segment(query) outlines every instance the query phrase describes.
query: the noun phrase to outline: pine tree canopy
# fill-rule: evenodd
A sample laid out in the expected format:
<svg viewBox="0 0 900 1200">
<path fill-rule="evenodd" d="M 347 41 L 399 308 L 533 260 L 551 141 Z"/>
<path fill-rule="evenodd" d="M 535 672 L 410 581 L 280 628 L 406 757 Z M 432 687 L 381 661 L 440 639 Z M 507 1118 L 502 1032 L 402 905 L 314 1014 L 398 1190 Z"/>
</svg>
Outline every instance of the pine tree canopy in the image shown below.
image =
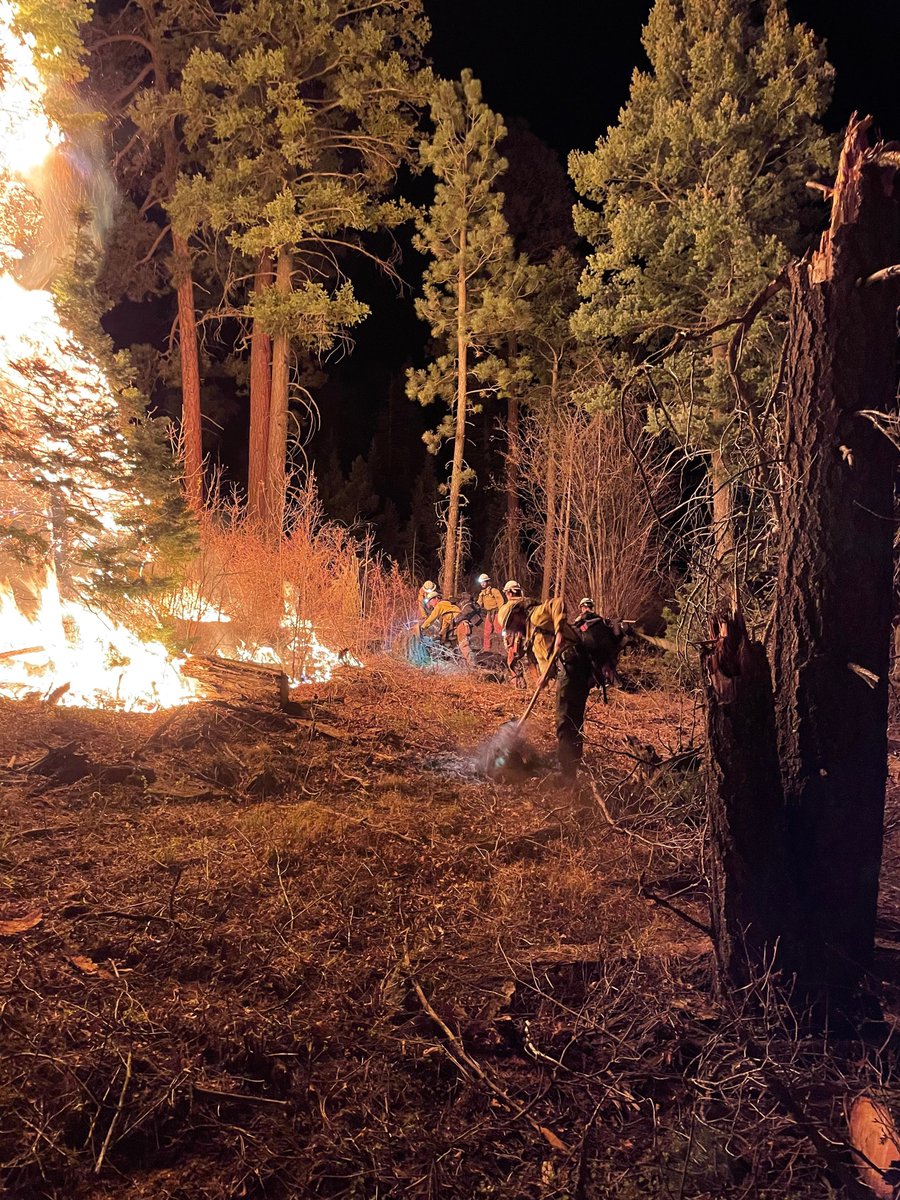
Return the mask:
<svg viewBox="0 0 900 1200">
<path fill-rule="evenodd" d="M 428 31 L 419 0 L 383 0 L 361 7 L 346 0 L 256 0 L 229 10 L 219 19 L 211 45 L 190 55 L 168 117 L 177 116 L 199 168 L 179 180 L 170 212 L 185 237 L 204 229 L 253 262 L 264 252 L 290 251 L 298 277 L 289 293 L 272 291 L 252 301 L 245 311 L 273 335 L 289 333 L 298 345 L 316 352 L 328 349 L 339 330 L 358 323 L 368 312 L 342 274 L 341 258 L 348 249 L 366 252 L 359 239 L 365 231 L 397 225 L 411 215 L 406 205 L 383 198 L 401 163 L 410 157 L 419 104 L 429 76 L 418 68 Z"/>
<path fill-rule="evenodd" d="M 736 316 L 806 243 L 817 218 L 804 183 L 830 166 L 834 149 L 818 123 L 830 99 L 832 74 L 823 46 L 805 26 L 790 24 L 784 0 L 656 0 L 642 37 L 651 69 L 634 73 L 628 103 L 592 152 L 572 154 L 569 168 L 583 202 L 576 209 L 576 226 L 593 248 L 580 284 L 583 302 L 573 324 L 581 338 L 611 346 L 621 338 L 629 352 L 620 367 L 669 343 L 674 335 L 692 333 Z M 707 341 L 702 362 L 686 351 L 666 360 L 670 376 L 692 384 L 692 396 L 670 399 L 669 413 L 680 433 L 702 447 L 720 436 L 732 401 L 728 383 L 711 363 Z M 753 327 L 742 350 L 748 383 L 762 384 L 771 374 L 780 339 L 767 318 Z"/>
<path fill-rule="evenodd" d="M 497 392 L 505 366 L 495 352 L 498 342 L 527 325 L 527 308 L 523 301 L 533 282 L 527 263 L 516 259 L 503 211 L 504 196 L 498 185 L 507 166 L 497 147 L 507 133 L 501 118 L 483 102 L 480 82 L 467 70 L 459 82 L 438 80 L 429 105 L 434 134 L 420 145 L 421 162 L 435 175 L 436 183 L 433 203 L 419 218 L 415 247 L 430 260 L 425 272 L 422 295 L 416 302 L 416 312 L 429 326 L 438 345 L 447 349 L 426 368 L 409 373 L 408 395 L 424 404 L 443 400 L 449 409 L 437 432 L 426 439 L 434 451 L 454 430 L 453 410 L 458 388 L 458 341 L 461 336 L 471 354 L 471 379 L 466 379 L 471 411 L 478 411 L 483 398 Z M 460 308 L 460 282 L 466 291 Z"/>
</svg>

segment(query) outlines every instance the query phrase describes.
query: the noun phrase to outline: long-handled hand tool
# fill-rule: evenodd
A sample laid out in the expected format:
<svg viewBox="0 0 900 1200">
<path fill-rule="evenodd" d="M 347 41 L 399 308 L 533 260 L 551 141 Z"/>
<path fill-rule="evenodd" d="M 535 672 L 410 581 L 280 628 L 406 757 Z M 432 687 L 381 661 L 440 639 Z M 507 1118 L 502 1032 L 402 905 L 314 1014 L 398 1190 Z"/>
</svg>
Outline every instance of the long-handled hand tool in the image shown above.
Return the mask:
<svg viewBox="0 0 900 1200">
<path fill-rule="evenodd" d="M 554 650 L 534 693 L 525 711 L 513 727 L 513 733 L 518 734 L 531 714 L 538 699 L 542 693 L 551 675 L 553 669 L 561 653 L 561 647 Z"/>
</svg>

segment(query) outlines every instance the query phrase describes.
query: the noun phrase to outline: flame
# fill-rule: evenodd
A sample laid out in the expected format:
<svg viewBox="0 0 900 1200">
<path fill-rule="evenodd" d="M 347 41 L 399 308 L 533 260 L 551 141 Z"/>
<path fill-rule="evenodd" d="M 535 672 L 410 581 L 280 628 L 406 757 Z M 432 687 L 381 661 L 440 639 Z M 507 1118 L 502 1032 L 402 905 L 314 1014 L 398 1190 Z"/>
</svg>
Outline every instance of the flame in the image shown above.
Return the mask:
<svg viewBox="0 0 900 1200">
<path fill-rule="evenodd" d="M 36 182 L 51 155 L 65 142 L 65 135 L 45 111 L 45 89 L 34 58 L 34 39 L 14 32 L 16 10 L 9 0 L 0 0 L 0 411 L 5 437 L 41 447 L 41 468 L 29 479 L 18 481 L 18 497 L 13 493 L 13 516 L 25 505 L 34 528 L 51 529 L 48 490 L 61 508 L 77 493 L 79 503 L 92 509 L 97 532 L 82 534 L 82 541 L 94 546 L 121 528 L 116 515 L 149 503 L 131 478 L 123 433 L 112 433 L 118 406 L 107 379 L 80 341 L 62 323 L 50 292 L 23 288 L 12 275 L 49 213 L 41 213 Z M 22 611 L 11 585 L 0 580 L 0 695 L 9 697 L 50 696 L 59 704 L 147 711 L 176 706 L 203 697 L 202 685 L 180 674 L 181 662 L 160 641 L 146 641 L 100 612 L 61 593 L 55 569 L 48 567 L 37 593 Z M 246 661 L 285 663 L 298 682 L 322 682 L 337 666 L 352 660 L 323 646 L 309 623 L 288 612 L 279 640 L 283 657 L 270 647 L 241 643 L 235 656 Z M 230 617 L 195 593 L 185 593 L 174 615 L 196 623 L 229 623 Z M 70 477 L 70 463 L 90 460 L 86 447 L 108 467 L 114 481 L 86 469 L 74 485 Z"/>
<path fill-rule="evenodd" d="M 133 632 L 80 603 L 62 600 L 54 583 L 49 581 L 38 595 L 34 618 L 26 617 L 18 607 L 10 589 L 0 590 L 0 669 L 0 693 L 15 698 L 53 695 L 57 703 L 69 706 L 105 707 L 133 711 L 150 711 L 177 706 L 202 695 L 200 684 L 179 674 L 180 663 L 160 641 L 142 642 Z"/>
</svg>

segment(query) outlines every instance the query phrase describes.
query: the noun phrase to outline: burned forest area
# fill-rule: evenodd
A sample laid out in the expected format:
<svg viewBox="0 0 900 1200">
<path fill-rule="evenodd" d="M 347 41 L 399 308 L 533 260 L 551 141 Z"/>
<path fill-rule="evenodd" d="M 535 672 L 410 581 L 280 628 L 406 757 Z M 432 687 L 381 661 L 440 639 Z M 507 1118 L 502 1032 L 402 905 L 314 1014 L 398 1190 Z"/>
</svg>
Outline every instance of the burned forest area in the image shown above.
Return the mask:
<svg viewBox="0 0 900 1200">
<path fill-rule="evenodd" d="M 0 0 L 0 1195 L 32 1200 L 900 1200 L 900 588 L 897 481 L 900 446 L 900 111 L 891 80 L 899 19 L 872 0 L 847 9 L 826 0 L 639 0 L 618 16 L 567 0 L 537 19 L 510 0 Z"/>
</svg>

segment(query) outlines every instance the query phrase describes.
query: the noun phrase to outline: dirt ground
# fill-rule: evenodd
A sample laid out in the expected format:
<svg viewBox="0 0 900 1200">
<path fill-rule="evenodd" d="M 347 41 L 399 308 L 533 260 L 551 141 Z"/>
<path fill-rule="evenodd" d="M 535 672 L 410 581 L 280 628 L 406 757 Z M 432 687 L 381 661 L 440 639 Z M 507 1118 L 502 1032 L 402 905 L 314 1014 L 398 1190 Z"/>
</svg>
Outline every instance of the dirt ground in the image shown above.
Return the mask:
<svg viewBox="0 0 900 1200">
<path fill-rule="evenodd" d="M 848 1092 L 877 1089 L 889 1098 L 889 1021 L 867 1045 L 806 1040 L 765 1013 L 765 1045 L 757 1044 L 765 982 L 745 1008 L 714 999 L 703 878 L 703 810 L 698 762 L 702 719 L 695 697 L 676 688 L 636 687 L 590 709 L 586 774 L 574 788 L 539 761 L 529 776 L 490 782 L 472 768 L 473 748 L 525 705 L 521 692 L 454 673 L 377 662 L 296 694 L 291 715 L 272 702 L 214 702 L 149 717 L 0 703 L 0 1046 L 0 1156 L 7 1195 L 16 1198 L 222 1200 L 240 1197 L 457 1198 L 805 1197 L 837 1195 L 849 1178 L 842 1107 Z M 551 699 L 546 698 L 530 726 L 538 757 L 551 752 Z M 825 1153 L 804 1121 L 833 1138 L 839 1149 Z M 893 921 L 888 911 L 883 959 L 890 967 Z M 884 967 L 881 998 L 893 999 L 892 968 Z M 884 887 L 889 911 L 898 893 L 892 872 Z"/>
</svg>

